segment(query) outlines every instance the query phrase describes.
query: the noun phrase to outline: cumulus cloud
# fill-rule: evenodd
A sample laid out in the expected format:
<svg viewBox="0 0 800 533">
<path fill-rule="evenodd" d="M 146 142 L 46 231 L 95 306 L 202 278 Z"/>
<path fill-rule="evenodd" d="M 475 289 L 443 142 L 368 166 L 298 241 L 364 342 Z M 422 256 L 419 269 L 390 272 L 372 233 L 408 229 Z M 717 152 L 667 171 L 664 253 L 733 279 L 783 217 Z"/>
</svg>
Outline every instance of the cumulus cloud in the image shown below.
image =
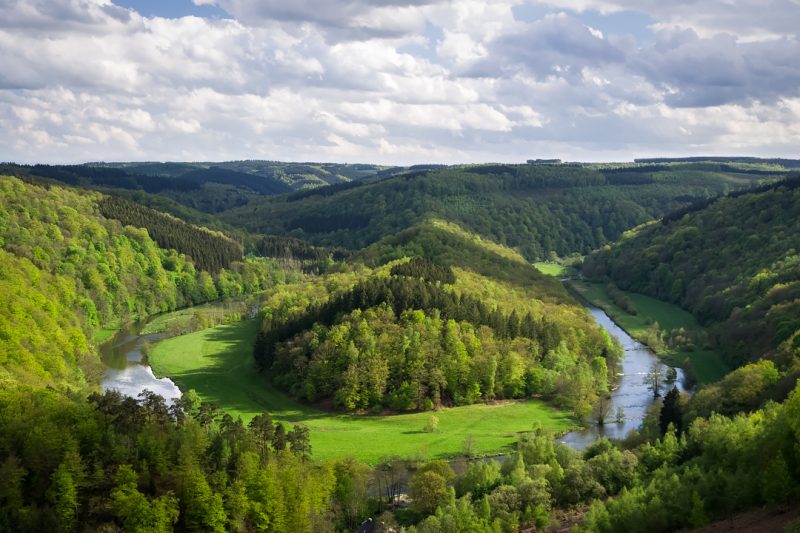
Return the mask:
<svg viewBox="0 0 800 533">
<path fill-rule="evenodd" d="M 800 45 L 789 20 L 799 5 L 791 0 L 768 0 L 768 13 L 758 13 L 756 0 L 679 1 L 665 6 L 654 0 L 459 0 L 367 0 L 317 1 L 195 0 L 195 4 L 213 4 L 229 13 L 231 18 L 148 17 L 107 0 L 0 0 L 0 131 L 0 159 L 23 161 L 78 161 L 108 159 L 215 160 L 241 158 L 370 161 L 396 163 L 523 160 L 535 155 L 579 159 L 625 159 L 640 155 L 751 152 L 757 155 L 790 155 L 800 142 Z M 631 12 L 647 13 L 651 27 L 621 35 L 603 26 L 603 13 Z M 514 15 L 521 8 L 535 10 L 523 21 Z"/>
</svg>

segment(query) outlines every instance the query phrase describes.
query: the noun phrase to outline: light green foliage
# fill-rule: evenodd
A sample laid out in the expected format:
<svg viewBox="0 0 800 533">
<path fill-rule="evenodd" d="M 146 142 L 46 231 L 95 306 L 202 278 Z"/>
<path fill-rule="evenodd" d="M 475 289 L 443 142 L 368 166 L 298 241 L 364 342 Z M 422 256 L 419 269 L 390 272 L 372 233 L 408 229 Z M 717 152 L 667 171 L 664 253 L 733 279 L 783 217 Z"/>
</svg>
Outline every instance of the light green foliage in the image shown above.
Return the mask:
<svg viewBox="0 0 800 533">
<path fill-rule="evenodd" d="M 105 219 L 97 210 L 101 194 L 58 187 L 47 188 L 23 183 L 16 178 L 0 177 L 0 294 L 4 294 L 0 302 L 0 382 L 7 386 L 17 382 L 39 385 L 83 386 L 87 378 L 94 382 L 102 370 L 95 351 L 88 339 L 104 324 L 116 324 L 133 317 L 141 317 L 214 298 L 219 295 L 232 296 L 265 288 L 273 283 L 275 267 L 263 260 L 232 264 L 230 271 L 221 271 L 215 279 L 206 272 L 198 273 L 189 259 L 172 251 L 158 248 L 146 231 Z M 99 342 L 109 335 L 104 331 L 94 338 Z M 235 286 L 223 281 L 230 279 L 239 280 Z"/>
<path fill-rule="evenodd" d="M 764 360 L 736 369 L 719 382 L 701 388 L 689 401 L 686 414 L 687 422 L 697 417 L 707 417 L 713 412 L 729 415 L 744 411 L 750 411 L 757 408 L 768 398 L 769 392 L 779 379 L 779 373 L 773 362 L 768 360 Z"/>
<path fill-rule="evenodd" d="M 429 433 L 433 433 L 438 431 L 439 425 L 439 418 L 435 415 L 430 415 L 426 424 L 422 431 Z"/>
<path fill-rule="evenodd" d="M 698 527 L 749 507 L 793 501 L 800 495 L 800 472 L 797 468 L 797 451 L 800 444 L 800 433 L 795 432 L 800 411 L 800 384 L 782 405 L 772 404 L 749 415 L 740 415 L 730 418 L 715 414 L 707 418 L 698 418 L 690 426 L 686 438 L 678 441 L 671 433 L 653 447 L 646 446 L 640 450 L 645 468 L 639 472 L 644 477 L 628 490 L 623 490 L 619 496 L 604 503 L 595 503 L 588 514 L 584 526 L 587 531 L 668 531 L 688 526 Z"/>
<path fill-rule="evenodd" d="M 439 505 L 444 503 L 449 496 L 449 492 L 447 486 L 447 480 L 437 472 L 430 470 L 425 470 L 416 473 L 411 479 L 410 490 L 410 495 L 414 503 L 414 510 L 422 516 L 425 516 L 433 513 Z"/>
<path fill-rule="evenodd" d="M 55 392 L 42 389 L 33 391 L 20 388 L 0 391 L 0 447 L 5 457 L 0 464 L 3 481 L 0 487 L 0 526 L 4 531 L 53 530 L 121 530 L 134 532 L 261 530 L 290 533 L 330 530 L 334 520 L 329 511 L 335 503 L 335 480 L 332 466 L 308 461 L 298 452 L 273 453 L 266 465 L 261 462 L 253 434 L 237 424 L 218 420 L 203 429 L 194 417 L 186 415 L 179 424 L 168 415 L 160 416 L 158 402 L 129 400 L 114 393 L 92 395 L 89 400 L 66 401 Z M 218 442 L 223 442 L 228 453 L 220 457 L 217 453 Z"/>
<path fill-rule="evenodd" d="M 457 493 L 460 497 L 469 493 L 474 497 L 472 498 L 476 500 L 490 491 L 501 482 L 500 463 L 496 461 L 478 461 L 470 464 L 463 476 L 460 477 L 456 485 Z"/>
<path fill-rule="evenodd" d="M 161 496 L 150 502 L 147 497 L 138 490 L 138 482 L 136 473 L 130 465 L 123 464 L 119 467 L 115 482 L 115 487 L 111 492 L 112 508 L 115 515 L 120 521 L 127 532 L 138 533 L 150 532 L 157 533 L 167 533 L 171 531 L 179 515 L 177 500 L 171 493 Z"/>
</svg>

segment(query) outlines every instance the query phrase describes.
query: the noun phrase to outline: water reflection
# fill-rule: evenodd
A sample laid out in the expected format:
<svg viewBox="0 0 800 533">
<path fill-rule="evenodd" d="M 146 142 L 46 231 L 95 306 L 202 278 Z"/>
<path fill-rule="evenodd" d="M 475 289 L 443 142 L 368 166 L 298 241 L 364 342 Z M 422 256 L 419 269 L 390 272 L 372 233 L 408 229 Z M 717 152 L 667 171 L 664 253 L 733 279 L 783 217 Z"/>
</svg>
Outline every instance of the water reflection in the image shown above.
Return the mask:
<svg viewBox="0 0 800 533">
<path fill-rule="evenodd" d="M 625 331 L 615 324 L 605 312 L 599 308 L 589 307 L 589 310 L 598 324 L 604 327 L 612 336 L 616 336 L 623 343 L 624 355 L 620 371 L 622 375 L 617 387 L 611 394 L 612 405 L 605 425 L 601 426 L 594 424 L 585 429 L 572 432 L 558 440 L 580 450 L 588 446 L 601 436 L 620 440 L 629 432 L 640 427 L 648 408 L 654 401 L 652 390 L 645 382 L 645 376 L 651 372 L 654 363 L 660 364 L 664 376 L 669 367 L 660 362 L 659 358 L 646 346 L 633 339 Z M 683 383 L 684 378 L 682 369 L 676 368 L 677 378 L 674 383 L 682 393 L 688 391 Z M 624 410 L 625 418 L 624 422 L 618 423 L 613 420 L 619 406 Z M 674 384 L 662 383 L 661 394 L 665 394 Z"/>
<path fill-rule="evenodd" d="M 101 383 L 103 388 L 107 390 L 117 390 L 125 396 L 137 397 L 140 392 L 147 389 L 160 395 L 170 403 L 181 396 L 181 392 L 172 380 L 168 378 L 157 378 L 148 365 L 142 364 L 143 355 L 142 348 L 146 342 L 154 343 L 164 336 L 160 334 L 140 336 L 140 332 L 145 322 L 128 324 L 115 334 L 113 338 L 100 347 L 101 356 L 107 368 Z"/>
</svg>

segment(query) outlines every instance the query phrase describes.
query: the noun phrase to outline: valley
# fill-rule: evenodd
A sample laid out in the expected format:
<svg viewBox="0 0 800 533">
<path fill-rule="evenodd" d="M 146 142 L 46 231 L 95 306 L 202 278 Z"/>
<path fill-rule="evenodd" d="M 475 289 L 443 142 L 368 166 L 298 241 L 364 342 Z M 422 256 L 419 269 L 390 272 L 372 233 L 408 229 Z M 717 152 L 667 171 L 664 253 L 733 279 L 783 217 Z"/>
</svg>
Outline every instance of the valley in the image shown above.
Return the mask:
<svg viewBox="0 0 800 533">
<path fill-rule="evenodd" d="M 565 511 L 583 509 L 582 527 L 589 531 L 666 530 L 706 523 L 729 512 L 788 502 L 800 487 L 795 450 L 800 364 L 797 339 L 796 176 L 773 165 L 690 161 L 611 165 L 462 165 L 425 168 L 256 164 L 164 164 L 60 167 L 6 166 L 19 177 L 2 177 L 0 283 L 8 297 L 0 314 L 0 450 L 17 506 L 0 503 L 0 524 L 145 524 L 144 529 L 279 531 L 348 530 L 368 517 L 382 516 L 409 531 L 437 531 L 445 520 L 461 521 L 461 530 L 513 530 L 523 524 L 541 528 Z M 282 178 L 266 187 L 264 170 Z M 743 478 L 759 480 L 738 493 Z"/>
</svg>

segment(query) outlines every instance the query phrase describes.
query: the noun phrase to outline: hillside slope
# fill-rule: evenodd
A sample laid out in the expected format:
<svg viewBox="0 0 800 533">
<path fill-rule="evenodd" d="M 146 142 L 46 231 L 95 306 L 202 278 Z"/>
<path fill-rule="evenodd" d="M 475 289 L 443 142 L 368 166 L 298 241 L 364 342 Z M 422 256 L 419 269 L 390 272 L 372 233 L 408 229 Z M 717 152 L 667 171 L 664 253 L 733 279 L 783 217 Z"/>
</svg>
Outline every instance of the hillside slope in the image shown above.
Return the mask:
<svg viewBox="0 0 800 533">
<path fill-rule="evenodd" d="M 456 223 L 473 233 L 516 249 L 528 260 L 588 252 L 618 238 L 626 230 L 697 200 L 714 196 L 728 190 L 749 185 L 765 177 L 744 171 L 726 172 L 685 169 L 680 165 L 613 168 L 592 168 L 580 166 L 516 165 L 482 165 L 413 172 L 379 181 L 332 187 L 270 198 L 256 198 L 246 205 L 220 213 L 224 221 L 251 231 L 291 236 L 322 244 L 358 249 L 433 217 Z"/>
<path fill-rule="evenodd" d="M 44 187 L 27 184 L 15 178 L 0 176 L 0 368 L 0 384 L 29 383 L 37 385 L 83 385 L 85 377 L 95 378 L 100 366 L 90 336 L 102 325 L 164 311 L 191 304 L 266 288 L 270 275 L 267 261 L 241 262 L 241 253 L 234 245 L 230 255 L 225 255 L 224 247 L 232 243 L 224 237 L 170 219 L 156 212 L 141 211 L 139 225 L 151 225 L 159 237 L 173 242 L 198 240 L 201 244 L 192 250 L 199 263 L 215 273 L 197 268 L 192 260 L 174 250 L 159 247 L 146 230 L 122 224 L 103 215 L 106 198 L 99 193 L 61 187 Z"/>
<path fill-rule="evenodd" d="M 639 229 L 617 243 L 587 257 L 583 269 L 584 275 L 591 279 L 611 279 L 621 288 L 647 294 L 679 305 L 693 314 L 716 333 L 716 340 L 732 364 L 738 364 L 766 355 L 780 356 L 784 361 L 800 353 L 800 192 L 800 178 L 793 179 L 746 194 L 735 194 L 685 212 L 681 217 L 669 216 L 661 223 L 653 223 Z"/>
</svg>

